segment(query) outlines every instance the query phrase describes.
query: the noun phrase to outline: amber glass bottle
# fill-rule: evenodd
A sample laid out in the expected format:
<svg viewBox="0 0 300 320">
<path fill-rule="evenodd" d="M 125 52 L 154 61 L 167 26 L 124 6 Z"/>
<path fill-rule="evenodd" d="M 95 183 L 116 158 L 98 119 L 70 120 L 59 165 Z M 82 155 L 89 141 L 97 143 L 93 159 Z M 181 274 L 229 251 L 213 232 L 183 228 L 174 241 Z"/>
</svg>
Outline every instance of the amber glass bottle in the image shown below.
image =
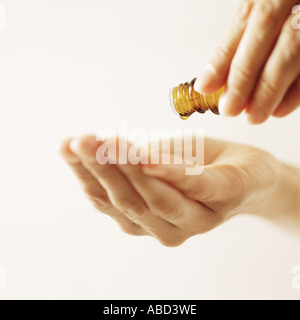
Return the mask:
<svg viewBox="0 0 300 320">
<path fill-rule="evenodd" d="M 173 109 L 175 113 L 179 115 L 181 119 L 188 119 L 190 115 L 195 112 L 204 113 L 208 110 L 211 110 L 214 114 L 219 114 L 218 105 L 219 99 L 225 87 L 223 87 L 213 94 L 207 95 L 203 95 L 194 90 L 194 84 L 197 78 L 194 78 L 190 83 L 186 82 L 170 89 L 170 102 Z"/>
</svg>

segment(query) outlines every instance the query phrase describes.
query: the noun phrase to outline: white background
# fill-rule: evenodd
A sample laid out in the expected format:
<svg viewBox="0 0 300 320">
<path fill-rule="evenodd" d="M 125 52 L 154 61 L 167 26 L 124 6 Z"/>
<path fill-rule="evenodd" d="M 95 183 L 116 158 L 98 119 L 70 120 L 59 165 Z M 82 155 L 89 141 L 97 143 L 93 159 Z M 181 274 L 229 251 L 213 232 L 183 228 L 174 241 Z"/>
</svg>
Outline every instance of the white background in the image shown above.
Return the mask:
<svg viewBox="0 0 300 320">
<path fill-rule="evenodd" d="M 7 0 L 0 3 L 6 9 L 6 29 L 0 31 L 0 102 L 1 202 L 0 263 L 6 269 L 6 290 L 0 290 L 2 299 L 22 298 L 160 299 L 257 298 L 300 298 L 300 292 L 291 289 L 292 267 L 300 262 L 300 239 L 258 218 L 246 215 L 235 218 L 210 233 L 192 238 L 179 248 L 165 248 L 149 237 L 136 238 L 122 233 L 114 222 L 92 208 L 71 172 L 58 155 L 59 142 L 66 137 L 95 132 L 104 128 L 118 128 L 118 120 L 128 120 L 129 129 L 176 128 L 203 128 L 207 136 L 252 144 L 268 150 L 281 159 L 294 164 L 300 164 L 300 110 L 283 119 L 272 119 L 260 126 L 249 126 L 241 116 L 233 119 L 218 117 L 212 114 L 196 115 L 183 122 L 172 113 L 168 100 L 169 87 L 191 79 L 199 73 L 228 26 L 238 1 L 205 0 L 151 0 L 147 1 L 135 0 L 46 0 Z"/>
</svg>

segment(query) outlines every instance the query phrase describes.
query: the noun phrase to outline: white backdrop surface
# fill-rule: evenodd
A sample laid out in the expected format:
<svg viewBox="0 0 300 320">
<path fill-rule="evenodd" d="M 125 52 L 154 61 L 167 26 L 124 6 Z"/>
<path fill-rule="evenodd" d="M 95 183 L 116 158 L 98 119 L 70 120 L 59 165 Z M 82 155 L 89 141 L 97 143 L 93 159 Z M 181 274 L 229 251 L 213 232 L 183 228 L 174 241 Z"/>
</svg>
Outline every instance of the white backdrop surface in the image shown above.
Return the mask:
<svg viewBox="0 0 300 320">
<path fill-rule="evenodd" d="M 189 121 L 180 121 L 169 108 L 168 91 L 171 86 L 190 80 L 199 73 L 230 22 L 238 1 L 168 0 L 105 0 L 26 0 L 0 0 L 0 6 L 5 9 L 5 28 L 0 28 L 0 197 L 0 263 L 6 274 L 6 289 L 0 288 L 0 297 L 4 299 L 21 298 L 146 299 L 227 299 L 269 298 L 300 299 L 300 292 L 291 289 L 292 267 L 300 262 L 300 242 L 298 238 L 260 219 L 247 215 L 238 217 L 205 235 L 194 237 L 178 248 L 165 248 L 149 237 L 136 238 L 122 233 L 116 224 L 107 217 L 92 208 L 71 172 L 58 155 L 59 142 L 65 137 L 97 132 L 101 128 L 117 128 L 120 120 L 127 120 L 130 129 L 139 128 L 148 130 L 155 128 L 204 128 L 206 136 L 248 143 L 266 149 L 284 161 L 300 165 L 300 110 L 283 119 L 271 119 L 261 126 L 249 126 L 241 117 L 233 118 L 216 117 L 212 114 L 192 116 Z"/>
</svg>

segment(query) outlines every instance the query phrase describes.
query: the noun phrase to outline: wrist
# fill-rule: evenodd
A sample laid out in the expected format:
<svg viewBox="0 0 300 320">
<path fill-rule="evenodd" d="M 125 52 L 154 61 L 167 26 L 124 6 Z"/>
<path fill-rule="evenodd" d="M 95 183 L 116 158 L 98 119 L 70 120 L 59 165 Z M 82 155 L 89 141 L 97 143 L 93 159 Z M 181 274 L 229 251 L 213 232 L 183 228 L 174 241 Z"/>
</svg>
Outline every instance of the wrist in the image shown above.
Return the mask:
<svg viewBox="0 0 300 320">
<path fill-rule="evenodd" d="M 260 212 L 261 216 L 265 217 L 281 225 L 291 228 L 295 229 L 300 230 L 300 171 L 299 169 L 277 161 L 278 165 L 276 171 L 276 179 L 274 182 L 274 189 L 272 195 L 268 201 L 269 205 Z"/>
</svg>

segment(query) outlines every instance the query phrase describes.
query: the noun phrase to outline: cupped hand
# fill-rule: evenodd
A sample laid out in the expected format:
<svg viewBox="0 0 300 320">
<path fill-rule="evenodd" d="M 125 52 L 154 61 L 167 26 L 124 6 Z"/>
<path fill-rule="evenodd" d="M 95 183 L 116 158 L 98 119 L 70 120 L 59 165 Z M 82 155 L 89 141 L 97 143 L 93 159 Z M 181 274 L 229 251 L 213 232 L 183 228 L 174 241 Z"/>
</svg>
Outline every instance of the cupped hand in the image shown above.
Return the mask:
<svg viewBox="0 0 300 320">
<path fill-rule="evenodd" d="M 258 213 L 267 209 L 277 196 L 278 162 L 270 155 L 260 150 L 247 146 L 209 139 L 205 139 L 205 166 L 201 175 L 186 175 L 185 169 L 192 164 L 118 164 L 118 159 L 111 159 L 113 163 L 99 164 L 99 160 L 96 156 L 97 150 L 104 142 L 96 140 L 95 136 L 90 135 L 77 139 L 66 139 L 61 147 L 61 153 L 67 163 L 71 167 L 84 188 L 84 192 L 97 209 L 113 218 L 125 232 L 134 235 L 147 235 L 155 237 L 163 244 L 167 246 L 178 246 L 191 236 L 206 232 L 214 228 L 238 213 L 247 212 Z M 175 154 L 174 149 L 170 148 L 172 157 L 182 157 L 182 154 Z M 191 147 L 197 141 L 193 137 Z M 161 155 L 165 150 L 161 149 L 157 152 Z"/>
<path fill-rule="evenodd" d="M 206 94 L 214 92 L 226 84 L 224 92 L 219 101 L 219 109 L 221 114 L 232 116 L 238 115 L 245 109 L 249 121 L 254 124 L 262 123 L 271 115 L 282 117 L 288 115 L 300 105 L 300 5 L 299 0 L 242 0 L 227 36 L 214 52 L 208 64 L 204 69 L 195 84 L 195 90 Z"/>
</svg>

